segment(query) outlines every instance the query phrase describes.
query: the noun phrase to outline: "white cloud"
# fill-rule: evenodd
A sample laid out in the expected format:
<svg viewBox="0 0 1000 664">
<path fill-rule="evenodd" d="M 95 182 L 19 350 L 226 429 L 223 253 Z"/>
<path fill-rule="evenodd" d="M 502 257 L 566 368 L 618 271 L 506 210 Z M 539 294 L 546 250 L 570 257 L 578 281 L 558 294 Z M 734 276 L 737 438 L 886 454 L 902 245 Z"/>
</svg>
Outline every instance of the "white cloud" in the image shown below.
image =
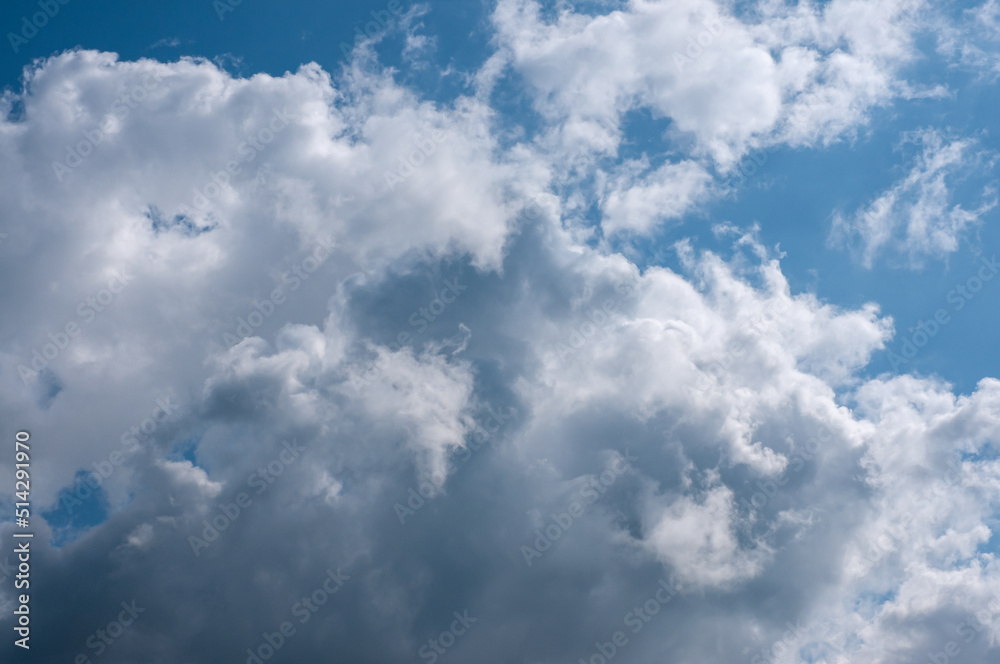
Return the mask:
<svg viewBox="0 0 1000 664">
<path fill-rule="evenodd" d="M 545 22 L 536 3 L 526 0 L 504 0 L 493 15 L 503 45 L 509 50 L 512 64 L 534 89 L 536 106 L 550 119 L 560 121 L 556 129 L 566 150 L 578 145 L 613 154 L 619 141 L 622 115 L 630 109 L 645 108 L 672 121 L 675 133 L 694 138 L 696 153 L 710 156 L 718 168 L 729 169 L 750 147 L 780 141 L 798 145 L 832 141 L 864 124 L 873 108 L 910 93 L 898 73 L 917 54 L 912 45 L 921 3 L 892 1 L 870 2 L 839 0 L 823 5 L 764 3 L 749 18 L 736 18 L 726 6 L 705 0 L 654 2 L 635 0 L 603 15 L 589 16 L 564 8 L 553 21 Z"/>
<path fill-rule="evenodd" d="M 643 176 L 642 171 L 648 170 L 648 163 L 625 163 L 607 185 L 608 190 L 603 199 L 602 208 L 602 227 L 607 234 L 628 231 L 645 234 L 653 230 L 657 222 L 680 218 L 699 202 L 707 197 L 712 176 L 701 166 L 692 160 L 675 163 L 667 163 Z"/>
<path fill-rule="evenodd" d="M 45 479 L 32 497 L 50 507 L 79 470 L 107 457 L 165 394 L 178 395 L 183 411 L 161 425 L 104 482 L 111 514 L 58 553 L 47 542 L 52 530 L 37 518 L 40 593 L 79 588 L 66 614 L 39 613 L 40 628 L 66 626 L 68 637 L 49 644 L 66 660 L 92 629 L 60 617 L 129 594 L 150 603 L 149 618 L 115 646 L 118 658 L 148 659 L 150 643 L 169 661 L 232 658 L 285 618 L 284 608 L 336 566 L 350 570 L 350 583 L 285 647 L 300 662 L 334 651 L 373 661 L 405 661 L 460 606 L 482 616 L 452 656 L 547 661 L 576 656 L 621 625 L 622 613 L 672 574 L 683 583 L 679 596 L 662 610 L 671 627 L 634 640 L 620 661 L 650 661 L 669 647 L 679 661 L 738 661 L 780 640 L 789 621 L 802 625 L 775 660 L 795 662 L 799 648 L 828 640 L 842 662 L 902 661 L 944 648 L 957 621 L 982 608 L 999 582 L 993 534 L 1000 495 L 1000 382 L 986 378 L 967 396 L 932 378 L 863 376 L 871 358 L 891 337 L 892 323 L 873 302 L 845 309 L 793 290 L 776 254 L 762 245 L 759 230 L 716 225 L 720 251 L 701 251 L 694 240 L 677 241 L 678 268 L 645 267 L 585 241 L 568 220 L 588 195 L 559 169 L 567 154 L 602 172 L 595 188 L 606 233 L 647 233 L 697 207 L 719 173 L 750 147 L 780 142 L 820 146 L 863 127 L 873 108 L 909 92 L 897 74 L 911 58 L 916 5 L 834 1 L 825 5 L 765 3 L 751 20 L 707 2 L 636 2 L 597 17 L 564 10 L 547 23 L 533 3 L 500 2 L 494 15 L 499 50 L 528 81 L 547 125 L 538 140 L 518 144 L 482 95 L 433 104 L 398 83 L 365 52 L 336 80 L 314 64 L 286 76 L 238 79 L 201 60 L 119 62 L 114 55 L 79 50 L 38 63 L 16 119 L 13 94 L 5 96 L 0 133 L 0 201 L 9 223 L 0 261 L 5 304 L 20 315 L 1 320 L 0 413 L 46 442 L 32 469 Z M 949 200 L 949 181 L 977 146 L 925 131 L 917 166 L 892 189 L 891 216 L 858 227 L 866 245 L 919 257 L 946 254 L 971 222 Z M 678 151 L 654 169 L 647 154 L 613 168 L 600 161 L 618 151 L 623 114 L 640 107 L 671 120 Z M 611 449 L 636 457 L 529 569 L 518 549 L 561 516 L 582 485 L 605 472 Z M 98 124 L 120 95 L 154 74 L 161 80 L 59 183 L 51 166 Z M 187 539 L 243 491 L 253 500 L 196 560 Z M 26 388 L 16 370 L 69 322 L 82 328 Z M 128 270 L 135 280 L 87 323 L 77 306 L 100 293 L 114 270 Z M 440 311 L 426 305 L 458 270 L 468 291 Z M 265 147 L 240 147 L 278 112 L 289 118 Z M 205 187 L 232 159 L 240 167 L 209 196 Z M 307 261 L 320 240 L 334 249 L 311 273 Z M 305 449 L 294 463 L 274 462 L 292 439 Z M 480 93 L 495 82 L 499 64 L 491 59 L 479 77 Z M 222 339 L 249 325 L 249 338 L 228 349 Z M 432 310 L 422 331 L 410 321 L 422 307 Z M 962 647 L 985 659 L 987 638 Z M 513 420 L 488 425 L 499 411 L 518 413 Z M 396 503 L 415 510 L 403 525 Z M 409 494 L 428 479 L 438 490 Z"/>
<path fill-rule="evenodd" d="M 549 161 L 554 182 L 576 184 L 598 168 L 601 160 L 617 157 L 626 137 L 628 113 L 639 110 L 669 122 L 664 139 L 685 157 L 666 164 L 640 181 L 621 182 L 622 173 L 612 177 L 618 184 L 598 194 L 606 233 L 652 234 L 660 220 L 682 217 L 710 194 L 712 176 L 726 176 L 752 149 L 777 146 L 812 147 L 854 137 L 876 110 L 897 100 L 946 94 L 942 87 L 918 88 L 905 81 L 903 70 L 920 56 L 914 41 L 930 22 L 925 4 L 908 0 L 857 1 L 837 0 L 825 4 L 764 2 L 746 13 L 710 0 L 659 2 L 643 0 L 608 4 L 601 14 L 587 14 L 563 4 L 547 15 L 534 0 L 502 0 L 492 14 L 500 48 L 482 72 L 481 90 L 492 90 L 503 69 L 501 59 L 527 84 L 535 108 L 545 120 L 535 144 L 538 157 Z M 569 199 L 570 210 L 585 208 L 585 201 Z"/>
<path fill-rule="evenodd" d="M 681 582 L 691 587 L 727 587 L 755 576 L 760 572 L 765 552 L 756 549 L 746 552 L 742 550 L 735 532 L 737 516 L 732 492 L 724 487 L 717 486 L 711 489 L 700 499 L 683 495 L 667 505 L 662 498 L 650 501 L 646 541 L 656 556 L 671 567 Z"/>
<path fill-rule="evenodd" d="M 906 140 L 920 146 L 921 152 L 909 173 L 870 203 L 848 217 L 838 214 L 834 218 L 829 243 L 836 245 L 848 245 L 866 267 L 872 267 L 877 257 L 888 250 L 905 256 L 910 267 L 920 267 L 927 258 L 942 259 L 955 252 L 964 236 L 978 225 L 981 216 L 998 205 L 996 191 L 990 185 L 983 189 L 981 202 L 975 209 L 966 209 L 959 203 L 952 203 L 955 181 L 976 169 L 990 170 L 994 159 L 992 154 L 978 149 L 975 139 L 949 139 L 936 130 L 929 129 L 914 133 Z"/>
<path fill-rule="evenodd" d="M 949 58 L 953 65 L 977 71 L 977 80 L 988 84 L 995 82 L 1000 73 L 1000 4 L 995 0 L 988 0 L 977 7 L 965 9 L 960 20 L 955 23 L 942 21 L 937 32 L 938 52 Z"/>
</svg>

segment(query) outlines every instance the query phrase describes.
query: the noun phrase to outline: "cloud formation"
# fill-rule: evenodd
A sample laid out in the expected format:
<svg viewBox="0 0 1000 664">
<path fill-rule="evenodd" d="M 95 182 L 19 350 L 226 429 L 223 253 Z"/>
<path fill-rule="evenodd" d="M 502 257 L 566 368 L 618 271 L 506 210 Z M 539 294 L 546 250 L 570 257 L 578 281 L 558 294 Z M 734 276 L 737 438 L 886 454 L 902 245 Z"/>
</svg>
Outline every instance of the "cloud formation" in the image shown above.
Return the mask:
<svg viewBox="0 0 1000 664">
<path fill-rule="evenodd" d="M 35 626 L 60 638 L 39 640 L 36 653 L 46 661 L 250 662 L 268 652 L 291 661 L 594 661 L 613 645 L 620 661 L 908 662 L 954 648 L 984 662 L 1000 641 L 999 576 L 993 535 L 1000 498 L 1000 382 L 987 376 L 967 395 L 935 377 L 869 375 L 869 362 L 894 336 L 894 322 L 875 301 L 840 307 L 791 286 L 780 251 L 764 244 L 761 230 L 710 220 L 717 246 L 708 248 L 682 225 L 692 211 L 728 193 L 720 182 L 749 151 L 768 146 L 820 149 L 862 131 L 876 109 L 923 94 L 903 74 L 916 57 L 925 5 L 913 2 L 760 3 L 751 11 L 705 1 L 625 3 L 603 14 L 518 0 L 500 0 L 491 16 L 495 50 L 465 92 L 442 102 L 405 85 L 363 43 L 338 73 L 307 63 L 292 74 L 239 78 L 202 59 L 121 61 L 114 53 L 72 50 L 32 64 L 22 89 L 0 101 L 0 206 L 4 211 L 0 294 L 17 317 L 0 320 L 0 415 L 39 439 L 36 532 Z M 990 191 L 974 211 L 952 202 L 950 183 L 973 158 L 992 159 L 971 140 L 927 129 L 910 137 L 922 149 L 908 174 L 859 213 L 835 220 L 835 233 L 855 239 L 866 266 L 890 249 L 913 262 L 947 256 L 996 200 Z M 589 234 L 591 221 L 607 236 L 651 236 L 668 220 L 685 230 L 669 247 L 674 265 L 641 265 Z M 628 115 L 641 109 L 667 121 L 670 154 L 623 156 Z M 540 126 L 518 133 L 490 100 L 508 76 L 522 77 Z M 91 638 L 121 616 L 123 603 L 136 614 L 110 643 Z M 0 627 L 10 631 L 14 592 L 0 585 Z M 86 499 L 76 490 L 94 471 L 101 479 Z"/>
<path fill-rule="evenodd" d="M 997 194 L 994 185 L 986 185 L 976 209 L 966 209 L 959 203 L 952 204 L 954 181 L 975 171 L 990 171 L 996 156 L 977 148 L 975 139 L 948 139 L 936 130 L 926 129 L 905 137 L 905 141 L 920 146 L 921 152 L 909 173 L 870 203 L 847 218 L 839 214 L 834 217 L 830 238 L 832 244 L 846 245 L 855 252 L 863 265 L 870 268 L 879 254 L 888 250 L 904 255 L 910 267 L 921 267 L 927 258 L 943 259 L 958 251 L 960 240 L 978 225 L 981 217 L 997 206 Z"/>
</svg>

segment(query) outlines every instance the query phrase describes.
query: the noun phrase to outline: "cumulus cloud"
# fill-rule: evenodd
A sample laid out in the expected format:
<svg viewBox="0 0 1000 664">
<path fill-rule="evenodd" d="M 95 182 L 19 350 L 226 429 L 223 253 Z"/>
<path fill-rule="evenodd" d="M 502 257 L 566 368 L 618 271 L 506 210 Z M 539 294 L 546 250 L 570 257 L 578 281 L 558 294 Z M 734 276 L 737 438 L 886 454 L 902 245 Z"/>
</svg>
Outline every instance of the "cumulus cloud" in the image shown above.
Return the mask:
<svg viewBox="0 0 1000 664">
<path fill-rule="evenodd" d="M 5 93 L 0 123 L 3 302 L 19 315 L 0 320 L 0 414 L 33 433 L 37 477 L 32 616 L 41 638 L 35 651 L 47 661 L 98 660 L 87 640 L 132 601 L 144 611 L 101 655 L 101 662 L 253 661 L 284 621 L 294 625 L 276 655 L 290 660 L 414 661 L 463 614 L 470 622 L 445 655 L 457 661 L 576 661 L 628 629 L 620 661 L 916 661 L 972 629 L 961 650 L 984 660 L 999 638 L 994 516 L 1000 499 L 1000 382 L 986 377 L 965 396 L 937 378 L 870 376 L 868 362 L 893 336 L 893 322 L 875 301 L 840 307 L 793 288 L 780 252 L 765 245 L 760 228 L 716 222 L 712 248 L 684 232 L 669 244 L 674 262 L 642 266 L 579 230 L 587 199 L 607 235 L 650 235 L 694 210 L 715 192 L 712 182 L 750 148 L 778 144 L 819 147 L 862 128 L 873 108 L 915 93 L 899 75 L 912 58 L 922 4 L 889 2 L 762 3 L 749 13 L 709 2 L 631 2 L 602 14 L 503 0 L 492 13 L 496 52 L 471 79 L 472 92 L 437 102 L 404 85 L 364 47 L 337 73 L 311 63 L 285 75 L 238 78 L 201 59 L 123 61 L 113 54 L 76 49 L 33 64 L 22 91 Z M 873 252 L 891 249 L 916 259 L 949 254 L 975 214 L 949 201 L 949 184 L 978 145 L 931 131 L 915 135 L 923 154 L 891 191 L 890 214 L 837 220 Z M 623 117 L 639 107 L 669 121 L 675 154 L 614 159 L 621 147 Z M 490 90 L 508 69 L 523 77 L 543 126 L 537 134 L 519 133 L 490 104 Z M 15 596 L 2 585 L 0 626 L 9 631 Z M 102 480 L 84 498 L 77 489 L 93 470 Z M 404 47 L 411 57 L 428 50 L 413 32 Z M 566 174 L 566 157 L 589 173 Z M 673 599 L 650 601 L 666 584 Z"/>
<path fill-rule="evenodd" d="M 832 140 L 865 122 L 870 109 L 907 93 L 897 74 L 916 54 L 911 41 L 921 3 L 839 1 L 823 5 L 763 3 L 754 11 L 737 17 L 727 5 L 702 0 L 674 3 L 632 1 L 604 15 L 591 16 L 563 8 L 553 22 L 544 20 L 536 2 L 512 0 L 500 3 L 493 18 L 513 65 L 537 91 L 536 102 L 541 112 L 564 121 L 558 126 L 565 142 L 581 142 L 601 150 L 614 150 L 622 113 L 641 106 L 673 121 L 678 131 L 694 137 L 698 150 L 710 155 L 721 168 L 730 165 L 757 142 L 782 140 L 797 144 Z"/>
<path fill-rule="evenodd" d="M 605 231 L 649 233 L 661 219 L 683 214 L 701 198 L 712 174 L 725 175 L 753 149 L 785 145 L 795 147 L 823 145 L 854 136 L 868 122 L 874 110 L 902 99 L 945 94 L 943 87 L 921 88 L 908 83 L 902 73 L 919 55 L 913 40 L 930 22 L 925 4 L 912 1 L 804 3 L 762 3 L 745 12 L 710 0 L 611 3 L 604 13 L 591 14 L 563 4 L 554 12 L 546 12 L 534 0 L 502 0 L 492 15 L 501 48 L 488 70 L 491 82 L 501 74 L 503 61 L 527 84 L 535 108 L 547 121 L 537 143 L 558 173 L 573 163 L 568 175 L 580 177 L 604 158 L 620 153 L 630 112 L 642 111 L 667 121 L 666 137 L 695 159 L 665 164 L 637 181 L 628 181 L 628 194 L 613 186 L 601 198 Z"/>
<path fill-rule="evenodd" d="M 690 160 L 675 164 L 668 163 L 644 176 L 638 174 L 648 168 L 648 163 L 627 163 L 622 166 L 618 175 L 609 181 L 602 205 L 602 227 L 607 234 L 625 231 L 648 234 L 659 221 L 683 218 L 698 202 L 707 198 L 711 176 L 702 166 Z"/>
<path fill-rule="evenodd" d="M 652 505 L 650 511 L 647 540 L 656 555 L 672 568 L 681 582 L 694 586 L 723 586 L 737 581 L 751 578 L 760 572 L 758 549 L 742 552 L 734 530 L 735 512 L 732 493 L 724 487 L 714 487 L 700 500 L 686 495 L 667 505 Z"/>
</svg>

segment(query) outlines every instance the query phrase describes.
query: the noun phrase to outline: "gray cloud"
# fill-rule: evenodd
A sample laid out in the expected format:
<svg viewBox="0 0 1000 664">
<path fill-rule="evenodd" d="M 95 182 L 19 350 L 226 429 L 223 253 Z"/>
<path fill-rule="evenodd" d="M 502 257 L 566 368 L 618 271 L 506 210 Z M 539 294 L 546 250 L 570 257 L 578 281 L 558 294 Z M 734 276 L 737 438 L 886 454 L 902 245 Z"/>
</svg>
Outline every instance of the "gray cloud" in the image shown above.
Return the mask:
<svg viewBox="0 0 1000 664">
<path fill-rule="evenodd" d="M 731 258 L 683 239 L 674 245 L 678 268 L 639 268 L 574 223 L 583 193 L 553 194 L 569 181 L 553 165 L 570 151 L 568 103 L 611 137 L 620 99 L 592 87 L 563 50 L 536 51 L 559 30 L 590 40 L 586 28 L 642 33 L 642 21 L 565 16 L 556 24 L 514 23 L 509 12 L 534 12 L 531 3 L 500 3 L 495 16 L 501 42 L 536 87 L 549 136 L 500 148 L 502 127 L 482 94 L 432 104 L 360 56 L 336 78 L 312 63 L 282 77 L 235 78 L 202 60 L 120 62 L 113 54 L 73 50 L 37 64 L 29 73 L 22 117 L 2 116 L 0 205 L 5 211 L 0 293 L 17 318 L 0 320 L 0 415 L 36 440 L 32 599 L 38 661 L 163 662 L 254 661 L 602 661 L 614 647 L 614 661 L 797 661 L 798 656 L 857 662 L 915 661 L 960 639 L 963 657 L 984 657 L 1000 629 L 990 616 L 969 642 L 956 631 L 991 604 L 999 573 L 989 545 L 1000 488 L 995 452 L 1000 435 L 1000 382 L 986 378 L 967 396 L 930 377 L 861 377 L 873 352 L 884 348 L 894 330 L 875 302 L 844 310 L 791 289 L 780 262 L 751 229 L 715 227 Z M 682 88 L 651 98 L 695 135 L 696 178 L 738 158 L 758 140 L 818 144 L 863 122 L 867 108 L 893 97 L 893 70 L 866 69 L 879 89 L 825 119 L 782 124 L 801 96 L 829 94 L 843 79 L 811 77 L 790 101 L 777 92 L 790 72 L 765 66 L 744 82 L 760 110 L 729 126 L 727 83 L 697 99 L 712 112 L 700 113 Z M 750 25 L 727 16 L 731 37 L 685 67 L 726 67 L 742 53 L 765 59 L 768 43 L 802 43 L 809 18 L 802 11 Z M 684 197 L 663 173 L 633 183 L 623 170 L 612 182 L 613 228 L 651 229 L 650 210 Z M 51 166 L 129 90 L 154 74 L 159 82 L 60 182 Z M 99 295 L 118 270 L 131 280 L 42 367 L 24 380 L 18 370 L 77 317 L 79 303 Z M 853 50 L 858 66 L 906 62 L 907 7 L 875 2 L 895 41 Z M 77 490 L 77 473 L 97 468 L 99 510 L 59 522 L 60 504 Z M 825 10 L 813 41 L 860 36 L 840 22 L 853 5 L 839 0 Z M 0 628 L 10 632 L 13 592 L 0 586 Z M 277 108 L 288 120 L 264 142 Z M 548 59 L 574 75 L 543 76 Z M 169 418 L 154 415 L 164 394 L 172 398 Z M 143 608 L 126 626 L 121 602 Z M 597 154 L 607 147 L 595 138 L 582 151 Z M 703 15 L 682 6 L 686 24 Z M 640 49 L 615 56 L 633 63 Z"/>
</svg>

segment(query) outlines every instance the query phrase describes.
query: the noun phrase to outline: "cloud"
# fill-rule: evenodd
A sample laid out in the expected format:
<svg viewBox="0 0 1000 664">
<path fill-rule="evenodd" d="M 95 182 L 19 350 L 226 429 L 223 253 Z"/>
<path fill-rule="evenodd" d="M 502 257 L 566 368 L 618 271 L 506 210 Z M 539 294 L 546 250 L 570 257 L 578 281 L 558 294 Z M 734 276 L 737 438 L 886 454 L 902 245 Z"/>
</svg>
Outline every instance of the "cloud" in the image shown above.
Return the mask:
<svg viewBox="0 0 1000 664">
<path fill-rule="evenodd" d="M 453 101 L 432 101 L 402 84 L 364 48 L 335 75 L 312 63 L 284 76 L 233 77 L 205 60 L 123 62 L 111 53 L 72 51 L 33 64 L 22 91 L 5 93 L 0 131 L 0 201 L 6 216 L 0 294 L 16 316 L 0 319 L 0 414 L 37 440 L 35 506 L 63 514 L 67 489 L 142 432 L 100 484 L 107 510 L 60 541 L 59 519 L 35 516 L 32 624 L 43 634 L 35 652 L 47 662 L 97 656 L 87 640 L 134 600 L 145 613 L 101 653 L 102 662 L 247 660 L 288 621 L 296 630 L 280 647 L 286 659 L 410 662 L 465 611 L 477 621 L 447 652 L 455 661 L 564 661 L 590 656 L 600 635 L 631 630 L 619 661 L 798 661 L 904 662 L 944 650 L 963 626 L 974 631 L 961 650 L 985 661 L 998 634 L 990 597 L 999 582 L 994 532 L 1000 495 L 1000 382 L 986 377 L 967 395 L 934 378 L 870 376 L 869 360 L 892 338 L 893 323 L 874 301 L 839 307 L 795 289 L 760 228 L 716 222 L 711 250 L 680 226 L 669 265 L 639 265 L 580 231 L 578 216 L 588 205 L 607 234 L 648 234 L 699 207 L 719 176 L 750 148 L 774 144 L 820 147 L 862 128 L 874 108 L 909 94 L 899 72 L 912 58 L 917 4 L 834 2 L 822 6 L 767 3 L 743 16 L 711 3 L 633 3 L 597 16 L 560 6 L 552 16 L 533 3 L 501 2 L 493 15 L 497 52 L 529 86 L 542 131 L 518 134 L 488 101 L 502 69 L 492 57 Z M 844 219 L 871 247 L 918 258 L 945 255 L 970 222 L 950 200 L 950 183 L 978 145 L 928 130 L 912 137 L 923 153 L 891 191 L 893 217 Z M 640 107 L 670 120 L 671 154 L 619 156 L 623 116 Z M 678 588 L 653 631 L 632 632 L 630 622 L 671 576 Z M 338 568 L 347 580 L 315 610 L 300 611 Z M 11 627 L 12 589 L 0 585 L 0 627 Z M 150 419 L 164 394 L 178 403 L 170 418 Z M 545 549 L 527 566 L 522 545 Z M 110 282 L 124 270 L 128 287 L 112 292 Z"/>
<path fill-rule="evenodd" d="M 724 180 L 752 150 L 785 146 L 797 148 L 817 147 L 856 137 L 877 110 L 902 100 L 947 94 L 942 86 L 921 88 L 906 81 L 907 69 L 921 56 L 914 43 L 933 21 L 928 7 L 920 2 L 889 0 L 874 3 L 842 0 L 821 4 L 763 3 L 745 12 L 709 0 L 608 2 L 602 12 L 590 13 L 566 4 L 549 13 L 533 0 L 501 0 L 491 16 L 499 48 L 480 73 L 481 95 L 502 85 L 517 85 L 520 94 L 527 93 L 541 121 L 533 146 L 539 159 L 549 163 L 552 180 L 575 189 L 569 208 L 578 216 L 587 208 L 588 177 L 606 178 L 594 195 L 603 212 L 602 227 L 606 234 L 652 235 L 664 219 L 680 219 L 726 188 L 711 186 L 714 179 Z M 644 113 L 663 126 L 661 140 L 668 161 L 647 163 L 655 152 L 619 163 L 618 159 L 632 137 L 631 120 Z"/>
<path fill-rule="evenodd" d="M 732 493 L 724 487 L 718 486 L 709 490 L 701 501 L 689 496 L 681 497 L 668 505 L 651 505 L 650 523 L 646 539 L 655 554 L 674 570 L 679 581 L 695 587 L 704 586 L 714 587 L 723 586 L 756 576 L 762 567 L 758 550 L 742 551 L 735 532 L 735 512 Z"/>
<path fill-rule="evenodd" d="M 591 16 L 564 7 L 551 19 L 544 18 L 537 3 L 526 0 L 505 0 L 499 3 L 492 19 L 512 64 L 530 86 L 538 112 L 554 121 L 559 143 L 571 151 L 575 145 L 612 154 L 620 142 L 622 117 L 631 109 L 644 108 L 671 121 L 671 132 L 694 141 L 694 153 L 709 156 L 716 167 L 727 171 L 752 147 L 778 142 L 804 146 L 834 141 L 863 125 L 873 109 L 908 94 L 899 72 L 917 55 L 912 45 L 921 3 L 888 1 L 875 3 L 840 0 L 822 5 L 763 3 L 752 13 L 737 17 L 724 6 L 705 0 L 666 3 L 639 1 L 625 3 L 605 14 Z"/>
<path fill-rule="evenodd" d="M 955 182 L 976 169 L 990 170 L 995 159 L 991 153 L 978 149 L 975 139 L 950 139 L 933 129 L 925 129 L 904 137 L 905 141 L 921 147 L 921 152 L 909 173 L 873 201 L 850 216 L 835 215 L 830 236 L 831 245 L 849 246 L 865 267 L 871 268 L 879 254 L 888 251 L 905 256 L 910 268 L 920 268 L 927 258 L 942 259 L 955 252 L 964 236 L 979 224 L 980 217 L 998 205 L 995 189 L 989 185 L 984 187 L 979 205 L 971 210 L 952 202 Z"/>
<path fill-rule="evenodd" d="M 995 0 L 989 0 L 976 7 L 964 9 L 960 18 L 956 22 L 942 21 L 937 34 L 938 52 L 949 58 L 953 66 L 969 69 L 976 72 L 978 81 L 989 84 L 995 82 L 1000 73 L 1000 4 Z"/>
<path fill-rule="evenodd" d="M 607 234 L 626 231 L 646 234 L 652 231 L 658 221 L 683 218 L 698 202 L 707 198 L 712 176 L 702 167 L 692 160 L 674 164 L 666 164 L 645 175 L 638 174 L 648 167 L 648 163 L 624 163 L 620 169 L 617 177 L 609 182 L 602 206 L 602 227 Z"/>
</svg>

